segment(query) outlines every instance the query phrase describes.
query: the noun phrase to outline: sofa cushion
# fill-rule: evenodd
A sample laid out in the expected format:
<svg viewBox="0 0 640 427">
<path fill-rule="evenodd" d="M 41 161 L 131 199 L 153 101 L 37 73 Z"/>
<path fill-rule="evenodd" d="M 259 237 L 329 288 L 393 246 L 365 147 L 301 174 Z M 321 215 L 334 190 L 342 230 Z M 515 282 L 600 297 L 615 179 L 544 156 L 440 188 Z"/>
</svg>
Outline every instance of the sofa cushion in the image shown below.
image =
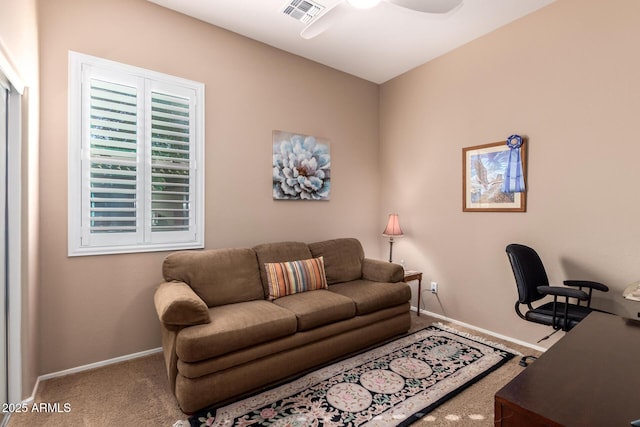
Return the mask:
<svg viewBox="0 0 640 427">
<path fill-rule="evenodd" d="M 294 313 L 297 318 L 298 331 L 308 330 L 320 326 L 354 317 L 356 313 L 355 305 L 352 299 L 327 290 L 320 290 L 313 292 L 309 292 L 286 296 L 275 300 L 274 304 L 282 307 Z"/>
<path fill-rule="evenodd" d="M 330 285 L 328 290 L 350 298 L 355 302 L 356 308 L 356 314 L 361 315 L 371 313 L 375 311 L 405 303 L 411 299 L 411 288 L 404 282 L 393 283 L 375 282 L 364 280 L 358 280 L 349 282 Z"/>
<path fill-rule="evenodd" d="M 275 243 L 269 243 L 258 245 L 253 248 L 257 256 L 259 267 L 259 272 L 264 290 L 264 295 L 268 295 L 268 279 L 264 265 L 265 263 L 284 262 L 313 258 L 311 252 L 306 244 L 301 242 L 279 242 Z"/>
<path fill-rule="evenodd" d="M 187 283 L 204 302 L 210 307 L 255 300 L 263 300 L 265 294 L 261 283 L 256 255 L 252 249 L 226 249 L 195 251 L 182 251 L 171 254 L 165 258 L 163 265 L 163 274 L 166 281 L 177 281 Z"/>
<path fill-rule="evenodd" d="M 176 352 L 179 359 L 185 362 L 196 362 L 283 337 L 295 333 L 297 329 L 297 319 L 294 313 L 270 302 L 262 300 L 245 302 L 209 308 L 211 323 L 193 326 L 180 330 L 176 343 Z"/>
<path fill-rule="evenodd" d="M 314 257 L 318 257 L 322 256 L 324 260 L 326 276 L 328 284 L 345 282 L 362 278 L 362 264 L 364 257 L 364 252 L 359 240 L 352 238 L 343 238 L 313 243 L 308 245 L 311 252 Z"/>
<path fill-rule="evenodd" d="M 327 289 L 328 285 L 326 280 L 324 266 L 322 257 L 304 260 L 276 263 L 265 263 L 265 269 L 267 274 L 268 284 L 268 299 L 273 300 L 285 296 L 308 291 L 323 289 Z"/>
</svg>

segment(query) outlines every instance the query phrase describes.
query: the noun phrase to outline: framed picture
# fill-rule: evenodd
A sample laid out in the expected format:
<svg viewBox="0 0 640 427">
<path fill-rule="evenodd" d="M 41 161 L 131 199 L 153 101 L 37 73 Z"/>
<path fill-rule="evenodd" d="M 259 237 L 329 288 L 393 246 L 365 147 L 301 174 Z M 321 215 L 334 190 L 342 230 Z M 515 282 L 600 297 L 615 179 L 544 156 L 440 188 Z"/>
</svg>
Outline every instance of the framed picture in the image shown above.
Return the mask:
<svg viewBox="0 0 640 427">
<path fill-rule="evenodd" d="M 503 181 L 506 169 L 509 162 L 510 149 L 505 141 L 463 148 L 463 211 L 468 212 L 526 212 L 526 192 L 506 193 L 502 191 Z M 520 149 L 523 176 L 526 180 L 526 144 L 524 141 Z"/>
<path fill-rule="evenodd" d="M 329 142 L 325 139 L 312 136 L 275 130 L 273 131 L 272 182 L 273 200 L 330 200 L 331 178 L 331 159 Z"/>
</svg>

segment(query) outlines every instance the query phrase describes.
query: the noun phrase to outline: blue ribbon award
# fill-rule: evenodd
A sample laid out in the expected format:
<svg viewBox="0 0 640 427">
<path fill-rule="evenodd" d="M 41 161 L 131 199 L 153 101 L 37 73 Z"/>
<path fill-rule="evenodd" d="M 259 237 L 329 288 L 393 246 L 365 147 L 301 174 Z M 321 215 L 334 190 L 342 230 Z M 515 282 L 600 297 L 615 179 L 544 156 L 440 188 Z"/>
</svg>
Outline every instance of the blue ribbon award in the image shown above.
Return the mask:
<svg viewBox="0 0 640 427">
<path fill-rule="evenodd" d="M 525 192 L 525 187 L 520 149 L 523 143 L 523 138 L 519 135 L 514 135 L 507 137 L 506 145 L 510 148 L 508 164 L 505 171 L 502 191 L 505 193 Z"/>
</svg>

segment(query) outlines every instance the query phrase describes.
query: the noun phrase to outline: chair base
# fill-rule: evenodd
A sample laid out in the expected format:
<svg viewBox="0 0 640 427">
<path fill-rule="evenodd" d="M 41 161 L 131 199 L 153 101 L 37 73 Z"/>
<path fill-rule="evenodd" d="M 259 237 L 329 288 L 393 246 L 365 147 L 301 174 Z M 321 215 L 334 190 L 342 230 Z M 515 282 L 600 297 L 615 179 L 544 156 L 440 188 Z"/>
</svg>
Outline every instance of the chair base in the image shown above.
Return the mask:
<svg viewBox="0 0 640 427">
<path fill-rule="evenodd" d="M 537 358 L 538 357 L 529 355 L 530 356 L 523 356 L 519 362 L 519 365 L 523 367 L 527 367 L 530 362 L 530 361 L 537 360 Z"/>
</svg>

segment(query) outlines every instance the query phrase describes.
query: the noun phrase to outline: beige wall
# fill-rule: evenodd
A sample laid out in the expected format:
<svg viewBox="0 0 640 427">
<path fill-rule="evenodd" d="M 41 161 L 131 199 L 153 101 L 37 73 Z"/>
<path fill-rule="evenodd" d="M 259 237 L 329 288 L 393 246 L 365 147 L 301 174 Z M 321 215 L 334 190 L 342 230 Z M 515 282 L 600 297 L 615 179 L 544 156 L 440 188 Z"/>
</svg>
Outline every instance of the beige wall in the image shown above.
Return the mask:
<svg viewBox="0 0 640 427">
<path fill-rule="evenodd" d="M 48 373 L 154 348 L 160 345 L 158 322 L 152 302 L 154 288 L 161 280 L 161 262 L 166 253 L 67 258 L 67 60 L 69 49 L 206 83 L 206 247 L 249 246 L 266 241 L 291 240 L 311 241 L 343 236 L 360 237 L 368 252 L 379 251 L 380 232 L 378 185 L 378 86 L 217 28 L 141 0 L 39 0 L 42 86 L 41 164 L 41 217 L 43 221 L 41 255 L 40 373 Z M 330 202 L 274 202 L 271 195 L 271 136 L 276 129 L 327 137 L 332 144 L 332 186 Z"/>
<path fill-rule="evenodd" d="M 536 246 L 556 282 L 571 276 L 598 279 L 612 286 L 612 293 L 595 304 L 632 317 L 639 308 L 620 299 L 620 292 L 627 283 L 636 281 L 639 233 L 635 213 L 640 207 L 635 183 L 640 182 L 637 160 L 640 148 L 633 138 L 638 115 L 640 60 L 634 53 L 640 30 L 634 21 L 640 6 L 635 0 L 563 0 L 393 80 L 380 87 L 164 9 L 143 0 L 39 0 L 42 87 L 41 154 L 41 279 L 38 342 L 40 375 L 160 346 L 152 299 L 153 289 L 160 280 L 160 262 L 167 253 L 70 258 L 66 256 L 67 186 L 67 52 L 73 50 L 204 82 L 206 86 L 206 186 L 207 247 L 246 246 L 261 242 L 292 239 L 310 241 L 349 235 L 362 239 L 368 255 L 384 257 L 389 246 L 379 235 L 388 213 L 398 211 L 406 237 L 397 241 L 393 258 L 425 272 L 425 284 L 434 279 L 440 283 L 439 300 L 425 291 L 426 309 L 532 343 L 547 331 L 519 320 L 512 310 L 517 295 L 503 247 L 514 240 Z M 516 132 L 529 136 L 529 212 L 522 214 L 468 213 L 461 212 L 461 148 L 501 140 Z M 332 143 L 332 201 L 311 203 L 273 202 L 270 192 L 271 131 L 275 128 L 327 137 Z"/>
<path fill-rule="evenodd" d="M 623 300 L 620 295 L 626 284 L 639 280 L 640 228 L 638 224 L 640 169 L 640 145 L 637 140 L 637 125 L 640 115 L 640 57 L 638 53 L 640 4 L 637 0 L 562 0 L 380 86 L 380 128 L 383 190 L 382 211 L 398 211 L 406 236 L 394 246 L 395 259 L 405 258 L 409 268 L 423 269 L 427 283 L 435 279 L 440 285 L 438 300 L 425 291 L 426 309 L 499 333 L 533 343 L 549 330 L 520 320 L 512 309 L 518 295 L 504 249 L 509 242 L 522 242 L 538 249 L 552 282 L 569 278 L 588 278 L 609 284 L 612 292 L 594 305 L 635 318 L 640 306 Z M 526 213 L 463 213 L 461 196 L 462 178 L 462 148 L 502 140 L 515 132 L 529 137 L 528 208 Z"/>
<path fill-rule="evenodd" d="M 2 55 L 10 61 L 10 65 L 25 88 L 22 98 L 22 110 L 21 121 L 22 125 L 21 204 L 21 249 L 22 323 L 21 327 L 22 341 L 22 392 L 24 397 L 28 396 L 31 392 L 38 373 L 37 359 L 38 345 L 37 335 L 38 309 L 38 268 L 39 264 L 38 251 L 38 161 L 39 94 L 38 55 L 38 37 L 36 0 L 0 0 L 0 49 Z M 17 188 L 10 188 L 14 192 Z"/>
</svg>

